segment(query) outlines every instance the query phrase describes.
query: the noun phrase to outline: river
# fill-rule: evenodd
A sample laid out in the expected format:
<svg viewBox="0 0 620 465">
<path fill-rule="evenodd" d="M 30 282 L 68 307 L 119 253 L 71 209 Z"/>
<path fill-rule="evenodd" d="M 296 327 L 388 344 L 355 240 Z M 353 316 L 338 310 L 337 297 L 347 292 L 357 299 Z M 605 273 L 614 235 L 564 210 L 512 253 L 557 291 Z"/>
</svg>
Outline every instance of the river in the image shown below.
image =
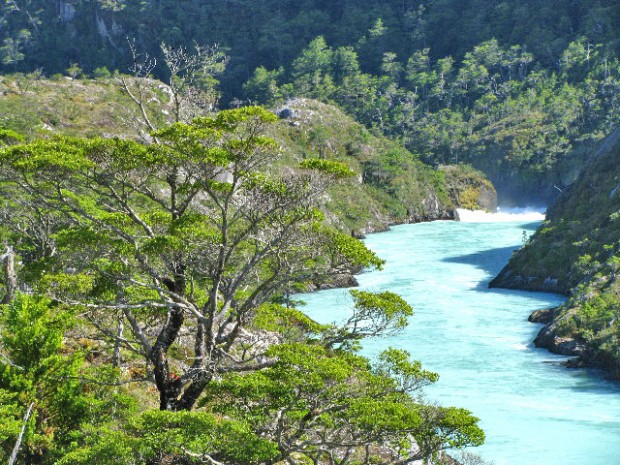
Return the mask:
<svg viewBox="0 0 620 465">
<path fill-rule="evenodd" d="M 542 214 L 534 212 L 490 214 L 464 212 L 461 222 L 441 221 L 393 227 L 389 232 L 370 235 L 364 242 L 386 261 L 385 269 L 362 274 L 357 278 L 362 289 L 396 291 L 414 307 L 415 313 L 408 328 L 397 336 L 367 341 L 362 352 L 371 358 L 388 346 L 406 349 L 427 368 L 440 374 L 439 382 L 425 389 L 427 400 L 442 404 L 468 408 L 478 417 L 487 437 L 486 444 L 471 451 L 494 465 L 620 465 L 620 385 L 607 381 L 599 372 L 565 368 L 560 363 L 564 358 L 533 347 L 532 341 L 541 326 L 526 321 L 532 311 L 557 305 L 564 301 L 562 296 L 550 294 L 488 289 L 487 284 L 502 268 L 510 256 L 535 229 L 543 218 Z M 337 289 L 301 296 L 306 303 L 305 311 L 320 322 L 337 321 L 349 305 L 347 290 Z"/>
</svg>

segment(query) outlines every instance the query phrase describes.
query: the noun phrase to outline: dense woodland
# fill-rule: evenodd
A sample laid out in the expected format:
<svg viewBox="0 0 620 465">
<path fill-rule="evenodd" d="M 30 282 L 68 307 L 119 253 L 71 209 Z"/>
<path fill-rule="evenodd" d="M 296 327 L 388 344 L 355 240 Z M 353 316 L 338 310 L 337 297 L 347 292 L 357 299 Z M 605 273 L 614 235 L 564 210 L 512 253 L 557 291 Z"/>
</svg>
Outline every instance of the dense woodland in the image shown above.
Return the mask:
<svg viewBox="0 0 620 465">
<path fill-rule="evenodd" d="M 1 58 L 5 71 L 39 72 L 49 76 L 59 73 L 102 75 L 115 70 L 126 72 L 147 54 L 157 62 L 151 71 L 154 76 L 168 80 L 161 44 L 173 49 L 217 45 L 228 61 L 218 76 L 221 107 L 246 103 L 273 105 L 294 96 L 305 96 L 337 103 L 363 123 L 398 140 L 432 164 L 466 162 L 482 169 L 498 187 L 504 202 L 548 202 L 556 197 L 558 191 L 574 180 L 593 146 L 618 122 L 617 90 L 620 85 L 617 32 L 620 19 L 620 8 L 615 1 L 559 1 L 489 2 L 445 0 L 429 1 L 333 1 L 225 1 L 219 2 L 177 1 L 8 1 L 3 7 Z M 212 71 L 208 84 L 215 84 Z"/>
<path fill-rule="evenodd" d="M 397 294 L 353 292 L 354 304 L 334 325 L 319 325 L 300 312 L 295 292 L 342 283 L 351 273 L 384 264 L 355 237 L 391 223 L 448 217 L 456 206 L 477 207 L 493 188 L 477 168 L 493 181 L 504 203 L 552 202 L 578 178 L 596 146 L 620 123 L 620 7 L 616 1 L 523 1 L 441 0 L 415 1 L 225 0 L 217 2 L 156 0 L 5 0 L 0 8 L 0 110 L 0 239 L 4 248 L 0 321 L 0 461 L 30 464 L 364 464 L 446 461 L 445 450 L 483 443 L 484 435 L 470 411 L 425 403 L 422 388 L 438 379 L 403 352 L 389 349 L 376 361 L 358 355 L 363 339 L 396 332 L 407 323 L 413 311 Z M 618 250 L 606 232 L 589 241 L 575 217 L 570 225 L 572 246 L 588 243 L 583 256 L 557 253 L 572 286 L 583 286 L 578 308 L 588 297 L 580 277 L 603 275 L 615 282 Z M 616 286 L 566 330 L 574 337 L 597 340 L 597 332 L 578 325 L 585 321 L 604 331 L 598 345 L 617 352 Z M 618 222 L 603 214 L 601 227 Z M 561 230 L 548 222 L 547 232 Z"/>
</svg>

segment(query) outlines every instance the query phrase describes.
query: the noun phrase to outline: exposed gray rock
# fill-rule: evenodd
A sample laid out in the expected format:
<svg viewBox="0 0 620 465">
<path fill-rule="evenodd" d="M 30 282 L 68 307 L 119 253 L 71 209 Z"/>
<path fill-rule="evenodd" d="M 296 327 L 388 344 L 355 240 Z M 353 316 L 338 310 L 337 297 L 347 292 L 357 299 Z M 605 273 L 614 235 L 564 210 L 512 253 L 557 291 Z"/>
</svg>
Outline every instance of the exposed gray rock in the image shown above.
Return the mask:
<svg viewBox="0 0 620 465">
<path fill-rule="evenodd" d="M 582 342 L 576 339 L 567 337 L 561 337 L 556 335 L 556 328 L 554 322 L 543 327 L 536 338 L 535 337 L 534 343 L 536 347 L 545 348 L 553 353 L 561 355 L 578 356 L 583 356 L 586 352 L 586 345 Z"/>
<path fill-rule="evenodd" d="M 59 19 L 63 22 L 70 22 L 74 17 L 76 13 L 76 9 L 74 5 L 63 0 L 62 0 L 58 2 Z"/>
<path fill-rule="evenodd" d="M 593 158 L 597 158 L 602 157 L 608 154 L 617 147 L 620 142 L 620 125 L 607 137 L 603 140 L 596 151 L 593 155 Z"/>
<path fill-rule="evenodd" d="M 564 283 L 559 282 L 557 278 L 548 276 L 547 277 L 533 276 L 525 276 L 516 273 L 511 270 L 509 264 L 487 285 L 491 288 L 497 288 L 516 289 L 566 294 L 567 290 Z"/>
<path fill-rule="evenodd" d="M 293 109 L 286 107 L 279 109 L 276 114 L 279 118 L 284 119 L 292 119 L 296 117 L 296 113 Z"/>
<path fill-rule="evenodd" d="M 485 186 L 480 187 L 480 193 L 478 198 L 477 203 L 482 209 L 487 210 L 491 212 L 497 212 L 498 202 L 497 195 L 496 191 Z"/>
<path fill-rule="evenodd" d="M 548 324 L 552 322 L 554 316 L 555 308 L 549 308 L 547 309 L 543 309 L 534 311 L 529 317 L 528 321 L 535 323 L 539 323 Z"/>
<path fill-rule="evenodd" d="M 342 288 L 357 287 L 359 284 L 353 274 L 343 274 L 327 282 L 315 283 L 309 286 L 308 287 L 307 291 L 312 291 L 321 290 Z"/>
</svg>

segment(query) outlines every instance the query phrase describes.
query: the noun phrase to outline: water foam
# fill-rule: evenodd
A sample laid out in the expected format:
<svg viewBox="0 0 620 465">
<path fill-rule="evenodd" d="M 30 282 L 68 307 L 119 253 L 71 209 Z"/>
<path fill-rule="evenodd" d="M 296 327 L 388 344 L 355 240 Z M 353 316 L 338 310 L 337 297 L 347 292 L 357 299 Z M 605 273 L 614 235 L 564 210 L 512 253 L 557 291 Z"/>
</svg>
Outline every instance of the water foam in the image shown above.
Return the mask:
<svg viewBox="0 0 620 465">
<path fill-rule="evenodd" d="M 467 223 L 486 223 L 509 222 L 519 222 L 528 221 L 526 222 L 543 221 L 545 218 L 545 208 L 526 207 L 524 208 L 498 208 L 497 213 L 492 213 L 480 210 L 475 210 L 457 209 L 459 221 Z"/>
</svg>

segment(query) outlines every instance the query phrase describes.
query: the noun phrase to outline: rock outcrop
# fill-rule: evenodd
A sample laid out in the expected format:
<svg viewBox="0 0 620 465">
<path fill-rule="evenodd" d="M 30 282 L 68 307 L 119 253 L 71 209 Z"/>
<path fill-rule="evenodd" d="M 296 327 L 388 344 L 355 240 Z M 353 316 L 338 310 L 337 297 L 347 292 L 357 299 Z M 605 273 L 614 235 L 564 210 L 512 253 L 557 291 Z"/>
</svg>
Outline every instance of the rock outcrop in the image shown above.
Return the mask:
<svg viewBox="0 0 620 465">
<path fill-rule="evenodd" d="M 550 324 L 553 320 L 555 308 L 550 308 L 548 309 L 543 309 L 535 311 L 529 316 L 528 321 L 535 323 Z"/>
</svg>

